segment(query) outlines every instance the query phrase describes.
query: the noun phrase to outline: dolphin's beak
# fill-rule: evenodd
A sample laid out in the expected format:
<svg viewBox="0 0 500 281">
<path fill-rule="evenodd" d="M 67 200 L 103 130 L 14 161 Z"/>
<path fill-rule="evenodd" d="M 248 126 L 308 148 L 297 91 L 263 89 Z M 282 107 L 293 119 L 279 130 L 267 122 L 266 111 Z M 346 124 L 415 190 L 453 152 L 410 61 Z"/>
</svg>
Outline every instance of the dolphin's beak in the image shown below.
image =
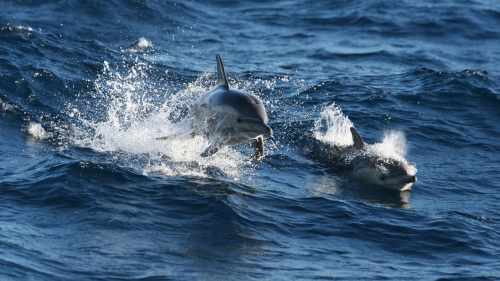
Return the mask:
<svg viewBox="0 0 500 281">
<path fill-rule="evenodd" d="M 237 121 L 239 123 L 245 123 L 249 125 L 252 129 L 261 134 L 269 135 L 273 136 L 273 130 L 262 120 L 258 120 L 250 118 L 238 118 Z"/>
<path fill-rule="evenodd" d="M 405 176 L 400 178 L 403 183 L 412 183 L 417 181 L 417 177 L 415 176 L 407 175 L 409 176 Z"/>
<path fill-rule="evenodd" d="M 271 136 L 273 135 L 273 131 L 267 124 L 263 123 L 254 123 L 255 125 L 255 127 L 259 128 L 259 130 L 263 133 L 261 134 L 271 135 Z"/>
<path fill-rule="evenodd" d="M 267 124 L 263 124 L 266 130 L 266 134 L 271 136 L 273 135 L 273 131 Z"/>
<path fill-rule="evenodd" d="M 412 183 L 417 181 L 417 177 L 412 175 L 395 175 L 393 176 L 388 178 L 384 178 L 387 180 L 392 179 L 390 180 L 396 181 L 400 184 L 405 184 Z"/>
</svg>

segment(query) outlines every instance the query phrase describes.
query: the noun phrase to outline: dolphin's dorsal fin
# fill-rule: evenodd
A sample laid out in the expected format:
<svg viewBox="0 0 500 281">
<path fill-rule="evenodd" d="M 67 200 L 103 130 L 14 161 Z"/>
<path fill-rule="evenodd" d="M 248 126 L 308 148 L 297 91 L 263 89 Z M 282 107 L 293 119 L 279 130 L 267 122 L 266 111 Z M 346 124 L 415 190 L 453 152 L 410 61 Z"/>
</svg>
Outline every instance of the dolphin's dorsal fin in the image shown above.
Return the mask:
<svg viewBox="0 0 500 281">
<path fill-rule="evenodd" d="M 229 86 L 224 68 L 223 63 L 219 55 L 220 54 L 216 54 L 217 66 L 217 85 L 223 85 L 228 88 L 229 88 Z"/>
<path fill-rule="evenodd" d="M 354 127 L 350 127 L 351 135 L 352 133 L 353 143 L 354 141 L 353 147 L 356 149 L 362 149 L 366 144 L 363 140 L 359 133 Z"/>
</svg>

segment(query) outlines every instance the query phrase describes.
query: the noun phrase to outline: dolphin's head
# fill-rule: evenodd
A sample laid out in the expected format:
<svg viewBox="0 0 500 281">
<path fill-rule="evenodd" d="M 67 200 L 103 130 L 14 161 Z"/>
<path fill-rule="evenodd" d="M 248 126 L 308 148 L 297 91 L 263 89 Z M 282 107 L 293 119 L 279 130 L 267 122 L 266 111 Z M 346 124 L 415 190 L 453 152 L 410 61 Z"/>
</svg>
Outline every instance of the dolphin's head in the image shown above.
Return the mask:
<svg viewBox="0 0 500 281">
<path fill-rule="evenodd" d="M 235 120 L 240 124 L 240 130 L 244 131 L 248 131 L 255 132 L 256 136 L 261 135 L 273 135 L 273 131 L 266 123 L 268 122 L 262 122 L 261 120 L 250 118 L 245 118 L 239 117 Z"/>
<path fill-rule="evenodd" d="M 225 102 L 233 109 L 235 120 L 240 131 L 250 132 L 256 136 L 263 135 L 273 135 L 273 131 L 267 124 L 269 121 L 264 105 L 260 99 L 252 95 L 235 89 L 230 89 L 231 95 L 228 95 Z"/>
<path fill-rule="evenodd" d="M 361 179 L 367 182 L 387 188 L 401 191 L 410 189 L 413 183 L 417 181 L 417 177 L 411 174 L 406 163 L 402 161 L 394 159 L 380 158 L 374 156 L 370 157 L 365 156 L 355 160 L 353 164 L 355 164 L 355 174 Z"/>
<path fill-rule="evenodd" d="M 379 172 L 379 177 L 378 182 L 379 184 L 392 189 L 401 190 L 405 190 L 409 189 L 413 183 L 417 181 L 417 177 L 409 173 L 409 170 L 407 166 L 403 161 L 392 159 L 379 159 L 376 164 L 376 168 Z"/>
</svg>

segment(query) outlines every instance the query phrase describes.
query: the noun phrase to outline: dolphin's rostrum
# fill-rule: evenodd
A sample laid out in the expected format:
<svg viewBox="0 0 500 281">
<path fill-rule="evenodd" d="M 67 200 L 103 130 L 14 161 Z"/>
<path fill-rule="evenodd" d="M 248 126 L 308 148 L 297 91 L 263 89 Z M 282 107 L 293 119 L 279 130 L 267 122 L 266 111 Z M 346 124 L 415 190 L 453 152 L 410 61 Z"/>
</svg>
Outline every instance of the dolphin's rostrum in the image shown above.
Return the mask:
<svg viewBox="0 0 500 281">
<path fill-rule="evenodd" d="M 192 111 L 193 117 L 194 132 L 205 135 L 210 141 L 210 146 L 200 156 L 205 157 L 215 154 L 223 145 L 238 145 L 253 140 L 256 162 L 259 164 L 264 156 L 264 148 L 263 135 L 272 135 L 273 131 L 267 124 L 269 120 L 262 101 L 254 95 L 230 87 L 226 75 L 220 55 L 216 54 L 217 66 L 217 84 L 212 90 L 204 94 L 195 104 Z"/>
</svg>

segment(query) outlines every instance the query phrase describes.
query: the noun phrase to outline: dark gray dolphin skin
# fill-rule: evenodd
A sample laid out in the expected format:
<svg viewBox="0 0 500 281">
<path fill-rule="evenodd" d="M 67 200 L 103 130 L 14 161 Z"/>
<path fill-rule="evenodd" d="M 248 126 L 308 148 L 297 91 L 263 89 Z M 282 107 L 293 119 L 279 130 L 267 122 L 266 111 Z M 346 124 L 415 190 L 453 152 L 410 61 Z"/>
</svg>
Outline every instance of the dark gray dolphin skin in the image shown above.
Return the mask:
<svg viewBox="0 0 500 281">
<path fill-rule="evenodd" d="M 192 113 L 194 118 L 193 123 L 196 133 L 204 134 L 211 142 L 210 146 L 200 155 L 206 157 L 214 154 L 224 145 L 235 146 L 253 140 L 256 162 L 261 163 L 264 153 L 264 146 L 263 135 L 272 135 L 273 131 L 267 124 L 269 120 L 263 104 L 260 99 L 253 95 L 230 87 L 228 83 L 222 60 L 218 54 L 216 54 L 217 66 L 217 84 L 213 89 L 203 95 L 195 104 L 192 109 Z"/>
<path fill-rule="evenodd" d="M 417 181 L 417 176 L 409 174 L 408 167 L 409 163 L 406 159 L 398 160 L 377 155 L 369 151 L 368 146 L 363 140 L 358 131 L 353 127 L 350 128 L 353 140 L 353 145 L 342 147 L 332 145 L 317 141 L 315 145 L 307 147 L 306 151 L 309 155 L 340 170 L 349 172 L 355 178 L 365 182 L 387 188 L 401 191 L 411 189 L 412 184 Z"/>
</svg>

